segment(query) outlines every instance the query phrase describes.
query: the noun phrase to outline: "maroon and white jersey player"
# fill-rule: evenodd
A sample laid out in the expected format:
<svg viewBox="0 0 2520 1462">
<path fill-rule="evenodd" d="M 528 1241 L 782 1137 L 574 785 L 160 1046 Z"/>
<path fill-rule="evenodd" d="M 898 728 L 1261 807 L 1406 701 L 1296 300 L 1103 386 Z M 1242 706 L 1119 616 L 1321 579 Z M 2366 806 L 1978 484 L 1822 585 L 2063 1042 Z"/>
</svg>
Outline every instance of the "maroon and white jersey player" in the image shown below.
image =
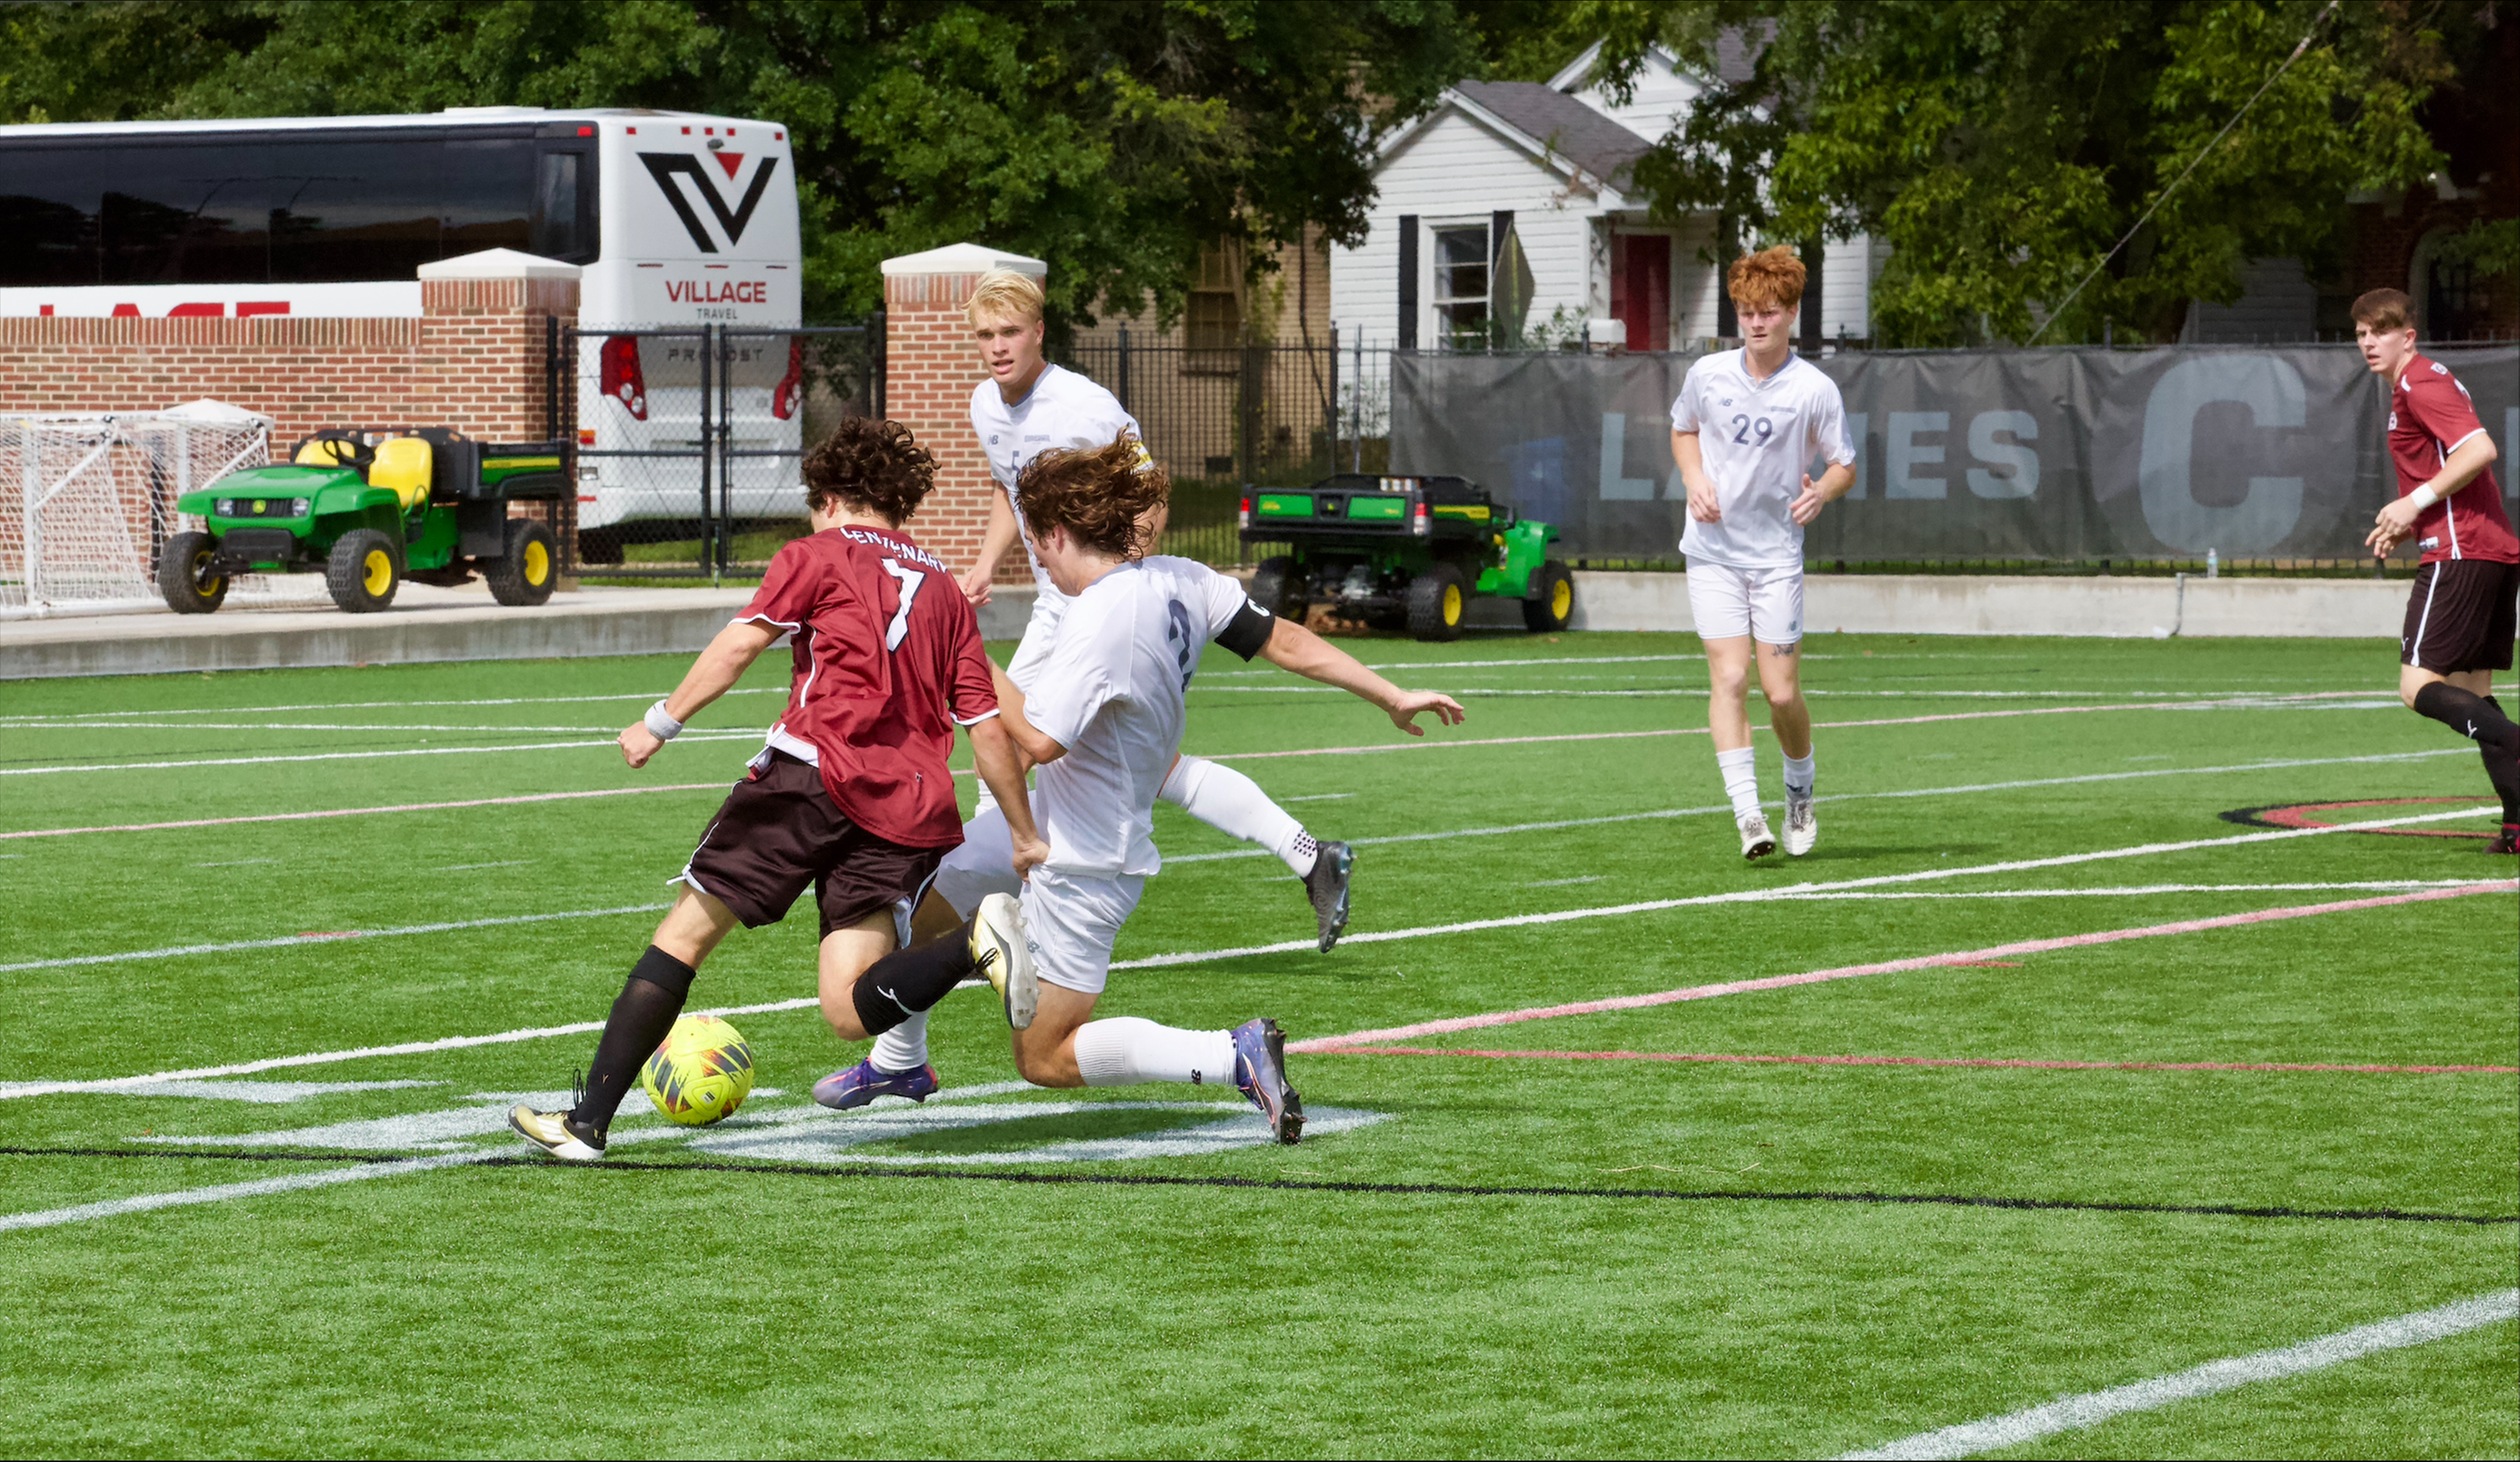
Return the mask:
<svg viewBox="0 0 2520 1462">
<path fill-rule="evenodd" d="M 2439 474 L 2460 447 L 2487 435 L 2468 390 L 2446 366 L 2417 352 L 2408 360 L 2391 395 L 2387 440 L 2402 497 L 2411 495 Z M 2414 539 L 2424 562 L 2477 559 L 2508 563 L 2520 562 L 2520 542 L 2504 506 L 2502 489 L 2490 464 L 2470 484 L 2423 509 L 2414 520 Z"/>
</svg>

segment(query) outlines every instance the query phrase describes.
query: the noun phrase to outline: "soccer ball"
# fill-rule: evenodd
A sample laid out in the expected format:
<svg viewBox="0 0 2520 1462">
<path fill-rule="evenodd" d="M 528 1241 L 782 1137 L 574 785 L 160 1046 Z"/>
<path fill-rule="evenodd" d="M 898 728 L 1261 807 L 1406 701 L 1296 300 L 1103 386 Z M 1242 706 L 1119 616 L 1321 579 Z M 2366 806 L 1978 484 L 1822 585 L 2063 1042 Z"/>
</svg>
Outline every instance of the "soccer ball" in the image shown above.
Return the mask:
<svg viewBox="0 0 2520 1462">
<path fill-rule="evenodd" d="M 754 1059 L 749 1043 L 726 1021 L 710 1016 L 685 1016 L 678 1019 L 667 1038 L 643 1066 L 642 1084 L 655 1108 L 673 1122 L 685 1126 L 709 1125 L 733 1113 L 751 1092 L 754 1080 Z"/>
</svg>

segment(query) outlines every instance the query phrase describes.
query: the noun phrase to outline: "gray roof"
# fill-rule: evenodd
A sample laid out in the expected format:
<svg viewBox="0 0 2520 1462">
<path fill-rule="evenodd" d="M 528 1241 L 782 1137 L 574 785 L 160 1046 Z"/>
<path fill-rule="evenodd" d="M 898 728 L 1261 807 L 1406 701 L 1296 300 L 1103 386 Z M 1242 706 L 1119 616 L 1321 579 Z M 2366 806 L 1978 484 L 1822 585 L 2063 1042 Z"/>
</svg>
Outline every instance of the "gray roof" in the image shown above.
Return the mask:
<svg viewBox="0 0 2520 1462">
<path fill-rule="evenodd" d="M 1455 84 L 1454 91 L 1594 177 L 1618 186 L 1624 184 L 1627 168 L 1651 149 L 1651 141 L 1570 96 L 1542 83 L 1463 80 Z"/>
</svg>

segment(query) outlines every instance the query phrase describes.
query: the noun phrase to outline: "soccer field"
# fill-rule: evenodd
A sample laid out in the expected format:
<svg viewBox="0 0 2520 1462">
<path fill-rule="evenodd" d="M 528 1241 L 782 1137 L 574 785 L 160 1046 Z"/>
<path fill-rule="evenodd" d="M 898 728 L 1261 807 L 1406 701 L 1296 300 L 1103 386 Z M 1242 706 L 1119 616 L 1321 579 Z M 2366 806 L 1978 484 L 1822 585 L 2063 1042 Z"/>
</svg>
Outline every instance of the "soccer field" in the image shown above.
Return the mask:
<svg viewBox="0 0 2520 1462">
<path fill-rule="evenodd" d="M 1818 636 L 1807 642 L 1822 794 L 1817 852 L 1744 865 L 1704 733 L 1703 667 L 1691 636 L 1346 640 L 1404 684 L 1458 694 L 1471 720 L 1411 744 L 1368 706 L 1212 650 L 1190 696 L 1189 750 L 1230 759 L 1322 834 L 1359 844 L 1355 922 L 1335 953 L 1315 954 L 1302 890 L 1273 859 L 1158 808 L 1166 867 L 1123 936 L 1104 1010 L 1204 1029 L 1274 1015 L 1312 1122 L 1300 1147 L 1276 1147 L 1233 1093 L 1164 1086 L 1045 1093 L 1015 1083 L 1001 1017 L 986 993 L 950 996 L 933 1021 L 940 1096 L 839 1115 L 806 1099 L 813 1080 L 854 1058 L 812 1010 L 812 914 L 728 940 L 692 993 L 752 1039 L 763 1085 L 735 1118 L 695 1133 L 629 1106 L 602 1168 L 539 1162 L 501 1126 L 507 1102 L 565 1089 L 693 843 L 785 693 L 779 655 L 638 774 L 610 740 L 686 663 L 664 657 L 14 684 L 0 689 L 0 965 L 14 996 L 0 1079 L 0 1431 L 11 1454 L 1831 1455 L 1908 1443 L 1911 1455 L 2503 1455 L 2520 1452 L 2520 907 L 2475 749 L 2397 706 L 2389 646 L 2326 642 L 2089 642 Z M 1780 797 L 1774 742 L 1760 733 L 1763 789 Z"/>
</svg>

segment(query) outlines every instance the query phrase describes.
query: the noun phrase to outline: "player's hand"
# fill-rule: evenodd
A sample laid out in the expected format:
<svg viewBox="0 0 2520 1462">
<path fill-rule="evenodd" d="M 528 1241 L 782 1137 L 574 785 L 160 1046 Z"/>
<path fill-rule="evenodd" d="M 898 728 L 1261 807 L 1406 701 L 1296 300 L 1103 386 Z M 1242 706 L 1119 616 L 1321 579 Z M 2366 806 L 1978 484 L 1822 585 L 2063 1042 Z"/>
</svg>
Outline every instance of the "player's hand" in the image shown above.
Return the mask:
<svg viewBox="0 0 2520 1462">
<path fill-rule="evenodd" d="M 1801 491 L 1789 505 L 1789 514 L 1793 522 L 1800 526 L 1807 526 L 1816 519 L 1829 500 L 1821 494 L 1813 479 L 1806 474 L 1801 479 Z"/>
<path fill-rule="evenodd" d="M 1711 480 L 1690 485 L 1687 490 L 1687 504 L 1690 515 L 1699 522 L 1712 523 L 1720 521 L 1720 505 Z"/>
<path fill-rule="evenodd" d="M 982 565 L 966 571 L 958 581 L 959 586 L 974 609 L 985 605 L 991 600 L 993 571 L 992 566 Z"/>
<path fill-rule="evenodd" d="M 2400 497 L 2383 506 L 2375 516 L 2374 538 L 2385 531 L 2393 540 L 2401 541 L 2412 534 L 2419 511 L 2410 497 Z"/>
<path fill-rule="evenodd" d="M 1046 841 L 1036 837 L 1029 838 L 1011 833 L 1012 864 L 1019 877 L 1027 879 L 1031 870 L 1046 861 L 1051 849 Z"/>
<path fill-rule="evenodd" d="M 1415 719 L 1420 713 L 1432 712 L 1443 725 L 1458 725 L 1465 717 L 1464 709 L 1449 696 L 1427 692 L 1403 692 L 1388 708 L 1389 715 L 1396 727 L 1413 736 L 1424 736 L 1424 729 L 1415 724 Z"/>
<path fill-rule="evenodd" d="M 648 729 L 642 721 L 626 727 L 619 735 L 618 742 L 627 764 L 634 769 L 642 768 L 662 746 L 663 742 Z"/>
</svg>

